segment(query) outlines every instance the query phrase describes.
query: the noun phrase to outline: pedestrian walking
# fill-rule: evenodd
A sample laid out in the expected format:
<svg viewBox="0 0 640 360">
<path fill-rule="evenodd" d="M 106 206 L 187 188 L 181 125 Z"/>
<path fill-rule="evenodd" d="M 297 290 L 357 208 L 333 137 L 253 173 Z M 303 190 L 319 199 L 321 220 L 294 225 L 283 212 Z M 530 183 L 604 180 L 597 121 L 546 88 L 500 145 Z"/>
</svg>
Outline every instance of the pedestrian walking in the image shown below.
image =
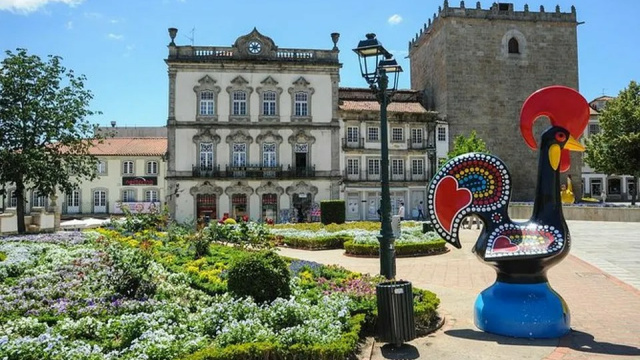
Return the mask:
<svg viewBox="0 0 640 360">
<path fill-rule="evenodd" d="M 418 210 L 418 219 L 425 220 L 424 211 L 423 201 L 420 201 L 417 208 Z"/>
<path fill-rule="evenodd" d="M 401 202 L 398 211 L 398 216 L 400 216 L 400 220 L 402 221 L 404 220 L 405 212 L 404 202 Z"/>
</svg>

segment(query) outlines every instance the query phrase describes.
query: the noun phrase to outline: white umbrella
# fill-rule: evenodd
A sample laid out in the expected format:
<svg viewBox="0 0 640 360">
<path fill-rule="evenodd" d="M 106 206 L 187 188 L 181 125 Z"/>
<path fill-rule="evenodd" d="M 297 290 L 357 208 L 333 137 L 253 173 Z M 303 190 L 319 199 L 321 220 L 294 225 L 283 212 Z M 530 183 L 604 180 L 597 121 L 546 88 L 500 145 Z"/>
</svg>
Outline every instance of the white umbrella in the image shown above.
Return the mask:
<svg viewBox="0 0 640 360">
<path fill-rule="evenodd" d="M 72 220 L 66 221 L 61 223 L 60 225 L 62 228 L 71 229 L 78 229 L 83 228 L 86 226 L 85 222 L 81 220 L 74 219 Z"/>
<path fill-rule="evenodd" d="M 88 219 L 83 219 L 82 221 L 85 225 L 88 228 L 92 228 L 99 227 L 103 225 L 108 222 L 110 220 L 91 218 L 86 218 Z"/>
</svg>

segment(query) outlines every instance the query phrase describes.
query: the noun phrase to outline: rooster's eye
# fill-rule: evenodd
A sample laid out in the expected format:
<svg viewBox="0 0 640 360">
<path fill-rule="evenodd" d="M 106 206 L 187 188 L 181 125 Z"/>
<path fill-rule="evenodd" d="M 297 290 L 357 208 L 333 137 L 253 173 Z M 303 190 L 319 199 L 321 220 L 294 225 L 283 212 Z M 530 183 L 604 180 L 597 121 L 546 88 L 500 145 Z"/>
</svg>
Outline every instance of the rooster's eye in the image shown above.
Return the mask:
<svg viewBox="0 0 640 360">
<path fill-rule="evenodd" d="M 559 133 L 556 133 L 555 137 L 558 142 L 562 142 L 566 141 L 567 138 L 565 134 L 561 132 L 557 132 Z"/>
</svg>

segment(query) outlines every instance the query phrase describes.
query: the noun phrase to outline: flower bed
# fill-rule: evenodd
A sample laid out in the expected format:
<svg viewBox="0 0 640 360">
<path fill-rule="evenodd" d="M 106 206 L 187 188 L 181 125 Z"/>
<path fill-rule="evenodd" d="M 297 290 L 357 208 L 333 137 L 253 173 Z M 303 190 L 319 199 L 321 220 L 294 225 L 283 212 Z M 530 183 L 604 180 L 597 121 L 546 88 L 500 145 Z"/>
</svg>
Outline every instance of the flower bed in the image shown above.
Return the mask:
<svg viewBox="0 0 640 360">
<path fill-rule="evenodd" d="M 401 232 L 401 236 L 395 240 L 395 244 L 396 256 L 401 257 L 419 256 L 440 254 L 447 251 L 446 242 L 442 239 L 434 232 L 428 232 L 423 234 L 420 227 L 404 227 Z M 344 246 L 346 255 L 356 256 L 375 257 L 379 257 L 379 242 L 377 238 L 377 234 L 367 234 L 356 237 L 352 240 L 345 242 Z"/>
<path fill-rule="evenodd" d="M 247 251 L 228 246 L 211 245 L 203 256 L 196 259 L 192 237 L 146 230 L 127 235 L 114 230 L 101 229 L 97 232 L 18 236 L 0 239 L 0 252 L 7 256 L 0 264 L 0 358 L 13 359 L 170 359 L 186 357 L 192 359 L 336 358 L 344 359 L 354 352 L 361 334 L 371 332 L 375 319 L 375 285 L 383 279 L 349 272 L 342 268 L 289 259 L 292 297 L 258 305 L 249 298 L 235 299 L 226 292 L 226 276 L 230 264 L 246 255 Z M 416 317 L 423 325 L 435 318 L 439 301 L 433 293 L 416 289 L 414 297 Z"/>
<path fill-rule="evenodd" d="M 277 243 L 295 248 L 314 250 L 335 249 L 345 248 L 347 255 L 366 256 L 378 256 L 379 243 L 377 237 L 380 231 L 380 223 L 374 222 L 351 222 L 339 225 L 332 224 L 325 226 L 319 223 L 301 224 L 286 224 L 278 225 L 271 229 L 271 233 L 275 238 Z M 445 242 L 434 233 L 422 234 L 422 223 L 412 221 L 404 221 L 402 225 L 401 237 L 396 240 L 396 254 L 400 256 L 416 256 L 436 254 L 446 252 Z"/>
</svg>

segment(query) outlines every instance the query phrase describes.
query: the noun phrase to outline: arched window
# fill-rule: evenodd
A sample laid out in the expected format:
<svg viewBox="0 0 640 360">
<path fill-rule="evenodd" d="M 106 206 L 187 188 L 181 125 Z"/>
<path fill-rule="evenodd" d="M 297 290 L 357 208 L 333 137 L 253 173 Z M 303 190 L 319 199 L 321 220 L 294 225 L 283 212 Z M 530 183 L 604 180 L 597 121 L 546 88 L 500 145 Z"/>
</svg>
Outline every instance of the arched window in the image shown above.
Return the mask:
<svg viewBox="0 0 640 360">
<path fill-rule="evenodd" d="M 508 45 L 508 53 L 511 54 L 518 54 L 520 53 L 519 48 L 519 44 L 515 37 L 513 37 L 509 40 Z"/>
</svg>

